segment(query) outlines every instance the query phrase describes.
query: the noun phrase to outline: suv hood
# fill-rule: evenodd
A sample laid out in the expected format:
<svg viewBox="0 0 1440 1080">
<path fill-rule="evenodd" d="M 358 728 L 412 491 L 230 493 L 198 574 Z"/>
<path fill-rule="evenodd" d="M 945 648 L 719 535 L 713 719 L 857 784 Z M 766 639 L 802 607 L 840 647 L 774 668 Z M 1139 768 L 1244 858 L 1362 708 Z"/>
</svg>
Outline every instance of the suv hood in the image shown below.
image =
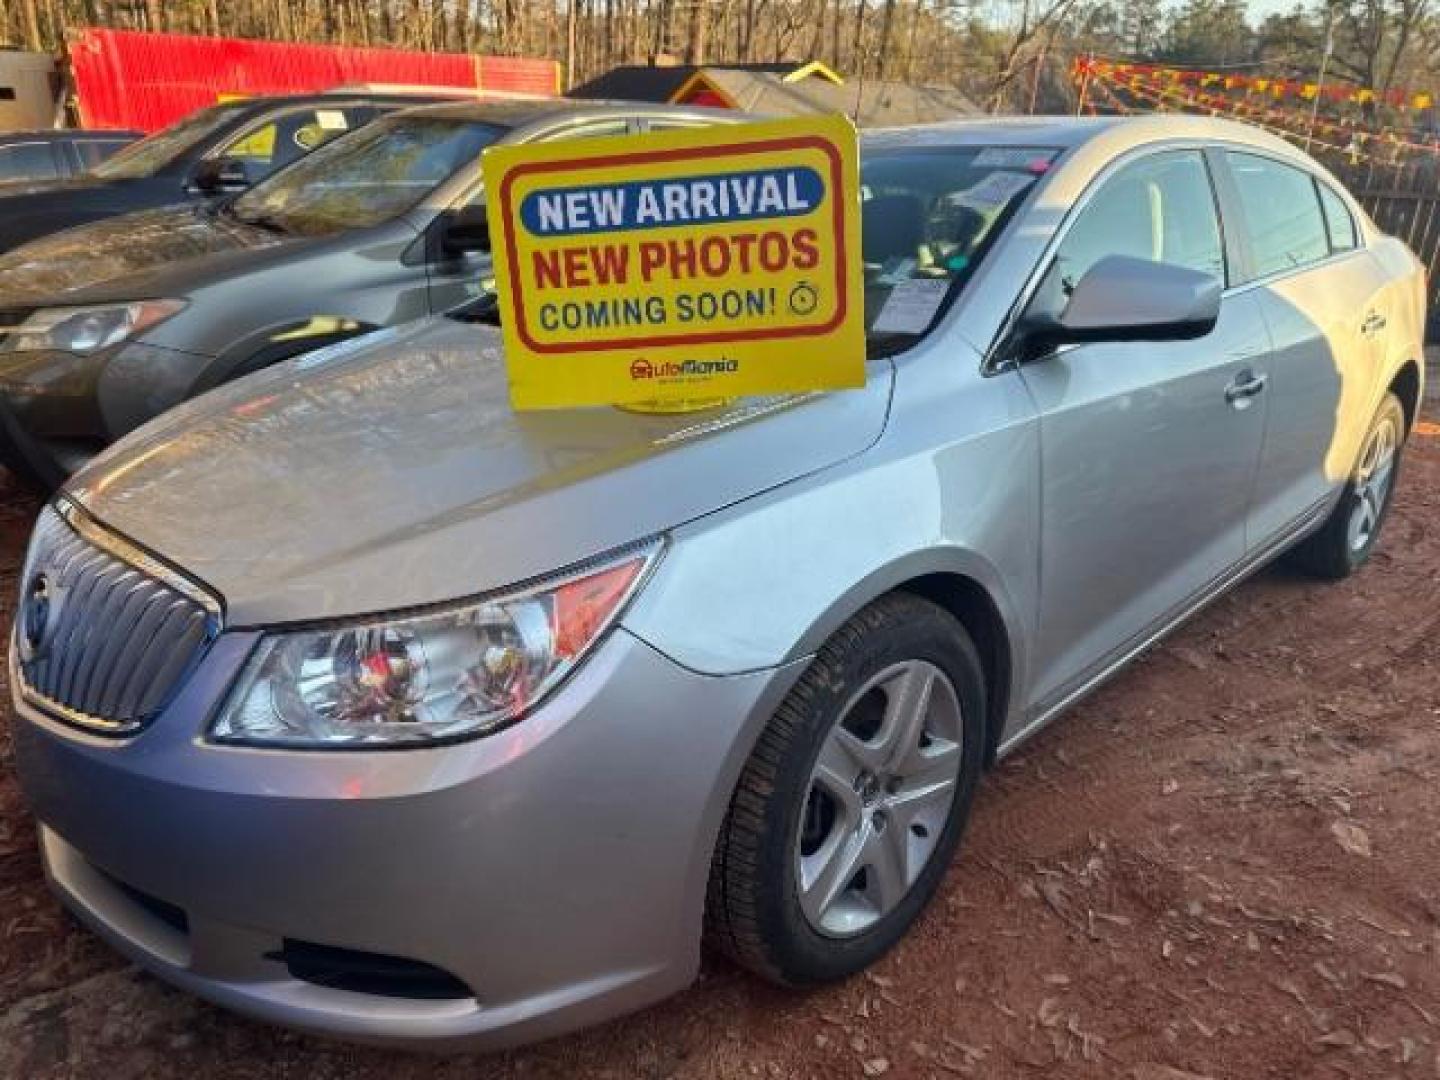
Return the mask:
<svg viewBox="0 0 1440 1080">
<path fill-rule="evenodd" d="M 74 478 L 65 493 L 97 519 L 218 592 L 232 627 L 294 622 L 392 610 L 464 597 L 532 579 L 658 533 L 859 453 L 880 437 L 888 410 L 892 370 L 888 363 L 872 364 L 865 389 L 743 402 L 687 415 L 643 415 L 610 407 L 518 414 L 510 406 L 498 330 L 437 317 L 287 362 L 184 405 L 127 437 Z"/>
<path fill-rule="evenodd" d="M 203 208 L 184 206 L 132 213 L 76 227 L 32 241 L 0 256 L 0 295 L 7 306 L 35 306 L 143 299 L 172 294 L 184 295 L 200 283 L 236 269 L 236 262 L 253 260 L 254 254 L 286 242 L 286 238 L 258 227 L 245 224 Z"/>
</svg>

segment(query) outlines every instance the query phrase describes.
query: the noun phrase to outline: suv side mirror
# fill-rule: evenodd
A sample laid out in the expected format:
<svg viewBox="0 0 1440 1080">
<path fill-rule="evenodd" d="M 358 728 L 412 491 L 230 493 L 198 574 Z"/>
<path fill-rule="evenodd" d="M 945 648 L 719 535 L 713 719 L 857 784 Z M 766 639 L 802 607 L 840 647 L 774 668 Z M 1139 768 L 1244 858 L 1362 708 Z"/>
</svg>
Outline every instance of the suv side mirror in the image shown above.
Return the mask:
<svg viewBox="0 0 1440 1080">
<path fill-rule="evenodd" d="M 484 204 L 471 204 L 446 213 L 442 221 L 442 229 L 440 237 L 440 249 L 446 257 L 457 258 L 467 255 L 491 250 L 488 215 Z"/>
<path fill-rule="evenodd" d="M 244 191 L 251 185 L 243 162 L 232 158 L 217 158 L 200 161 L 192 174 L 191 183 L 200 192 L 211 195 L 217 195 Z"/>
<path fill-rule="evenodd" d="M 1077 282 L 1059 316 L 1026 315 L 1017 327 L 1022 353 L 1033 357 L 1061 345 L 1096 342 L 1189 340 L 1205 336 L 1214 328 L 1219 316 L 1222 282 L 1214 276 L 1185 267 L 1119 255 L 1109 255 L 1097 261 Z"/>
</svg>

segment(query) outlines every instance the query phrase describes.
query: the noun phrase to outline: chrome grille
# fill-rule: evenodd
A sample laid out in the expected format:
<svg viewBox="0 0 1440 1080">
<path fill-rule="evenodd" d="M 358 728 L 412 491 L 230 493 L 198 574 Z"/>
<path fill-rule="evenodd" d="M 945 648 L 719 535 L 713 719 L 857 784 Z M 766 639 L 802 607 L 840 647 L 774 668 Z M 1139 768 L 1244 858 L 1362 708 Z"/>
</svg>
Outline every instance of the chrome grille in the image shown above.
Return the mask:
<svg viewBox="0 0 1440 1080">
<path fill-rule="evenodd" d="M 108 534 L 66 503 L 43 510 L 36 526 L 21 583 L 14 642 L 23 696 L 32 704 L 76 725 L 118 735 L 141 729 L 162 710 L 197 663 L 219 629 L 219 606 L 209 595 L 124 541 Z"/>
</svg>

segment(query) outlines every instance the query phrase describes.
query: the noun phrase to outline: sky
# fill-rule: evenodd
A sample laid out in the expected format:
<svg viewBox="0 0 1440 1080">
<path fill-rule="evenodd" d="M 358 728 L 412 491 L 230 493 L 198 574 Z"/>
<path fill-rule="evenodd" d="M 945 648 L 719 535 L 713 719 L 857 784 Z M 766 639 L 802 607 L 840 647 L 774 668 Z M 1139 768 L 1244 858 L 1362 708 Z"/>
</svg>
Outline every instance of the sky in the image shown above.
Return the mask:
<svg viewBox="0 0 1440 1080">
<path fill-rule="evenodd" d="M 1249 19 L 1252 24 L 1258 24 L 1270 15 L 1287 13 L 1297 6 L 1295 0 L 1250 0 L 1247 6 L 1249 14 Z"/>
</svg>

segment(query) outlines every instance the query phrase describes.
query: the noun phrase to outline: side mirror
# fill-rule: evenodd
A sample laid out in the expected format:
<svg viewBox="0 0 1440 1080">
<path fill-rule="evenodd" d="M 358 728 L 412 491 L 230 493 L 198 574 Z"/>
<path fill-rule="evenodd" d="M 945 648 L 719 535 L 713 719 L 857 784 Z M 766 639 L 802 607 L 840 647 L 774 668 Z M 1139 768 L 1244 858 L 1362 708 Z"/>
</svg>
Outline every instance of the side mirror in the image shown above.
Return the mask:
<svg viewBox="0 0 1440 1080">
<path fill-rule="evenodd" d="M 191 179 L 192 185 L 200 192 L 211 195 L 233 193 L 246 190 L 251 184 L 243 162 L 230 158 L 215 158 L 201 161 L 194 170 Z"/>
<path fill-rule="evenodd" d="M 442 231 L 440 237 L 440 249 L 446 257 L 457 258 L 476 253 L 490 251 L 491 245 L 487 211 L 484 204 L 471 204 L 449 212 L 442 218 Z"/>
<path fill-rule="evenodd" d="M 1100 259 L 1077 281 L 1060 316 L 1023 316 L 1018 327 L 1022 351 L 1031 357 L 1062 345 L 1097 342 L 1189 340 L 1205 336 L 1214 328 L 1219 316 L 1222 282 L 1212 275 L 1184 267 L 1114 254 Z"/>
</svg>

